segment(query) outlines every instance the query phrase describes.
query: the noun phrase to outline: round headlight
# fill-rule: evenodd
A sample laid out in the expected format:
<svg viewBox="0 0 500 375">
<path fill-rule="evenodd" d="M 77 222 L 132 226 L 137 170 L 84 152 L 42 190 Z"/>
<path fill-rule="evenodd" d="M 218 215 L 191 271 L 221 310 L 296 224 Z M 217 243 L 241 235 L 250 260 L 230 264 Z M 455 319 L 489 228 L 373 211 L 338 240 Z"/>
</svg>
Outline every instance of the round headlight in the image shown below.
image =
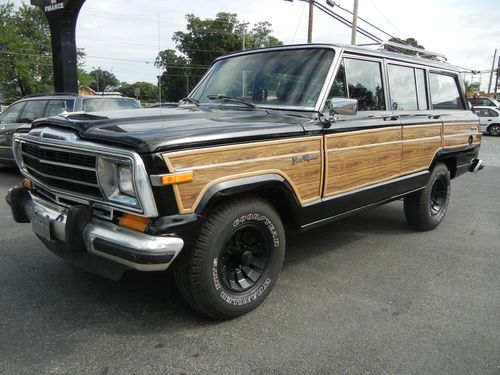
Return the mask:
<svg viewBox="0 0 500 375">
<path fill-rule="evenodd" d="M 132 171 L 130 165 L 122 164 L 118 164 L 118 184 L 120 192 L 135 197 L 135 192 L 133 182 L 133 176 Z"/>
</svg>

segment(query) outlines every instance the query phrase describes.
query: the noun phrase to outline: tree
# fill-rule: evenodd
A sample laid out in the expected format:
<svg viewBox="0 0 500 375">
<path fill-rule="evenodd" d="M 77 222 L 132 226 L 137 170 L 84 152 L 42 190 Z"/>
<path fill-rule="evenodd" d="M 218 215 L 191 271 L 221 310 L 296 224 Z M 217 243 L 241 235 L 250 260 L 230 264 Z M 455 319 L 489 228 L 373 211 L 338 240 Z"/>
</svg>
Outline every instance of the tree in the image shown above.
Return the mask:
<svg viewBox="0 0 500 375">
<path fill-rule="evenodd" d="M 147 102 L 153 102 L 157 101 L 158 97 L 158 88 L 157 86 L 147 82 L 136 82 L 131 84 L 124 82 L 117 90 L 126 96 L 132 97 L 136 97 L 136 89 L 140 90 L 139 91 L 139 96 L 138 94 L 137 99 Z"/>
<path fill-rule="evenodd" d="M 271 26 L 273 25 L 266 21 L 264 22 L 258 22 L 252 29 L 249 33 L 248 38 L 249 42 L 248 44 L 249 48 L 258 48 L 275 46 L 284 44 L 280 40 L 276 38 L 271 35 L 272 31 Z"/>
<path fill-rule="evenodd" d="M 160 52 L 154 64 L 162 69 L 161 79 L 162 95 L 162 101 L 177 101 L 186 96 L 188 90 L 194 86 L 187 87 L 189 78 L 200 73 L 193 73 L 191 68 L 188 67 L 188 61 L 185 57 L 177 55 L 175 50 L 168 49 Z"/>
<path fill-rule="evenodd" d="M 92 70 L 89 74 L 91 79 L 89 87 L 98 92 L 112 91 L 117 88 L 120 84 L 120 82 L 114 74 L 105 70 L 100 68 Z"/>
<path fill-rule="evenodd" d="M 252 29 L 246 32 L 246 24 L 237 20 L 237 14 L 221 12 L 216 15 L 215 19 L 201 19 L 192 14 L 186 15 L 187 25 L 187 32 L 179 31 L 174 33 L 173 40 L 182 56 L 177 55 L 175 50 L 167 50 L 160 52 L 155 64 L 163 69 L 161 79 L 163 99 L 167 101 L 176 101 L 185 96 L 195 85 L 215 59 L 222 55 L 243 50 L 243 38 L 245 34 L 245 49 L 282 45 L 281 41 L 271 35 L 271 22 L 257 22 Z"/>
<path fill-rule="evenodd" d="M 479 93 L 480 89 L 480 83 L 478 82 L 473 83 L 466 80 L 464 83 L 465 87 L 465 91 L 468 97 L 473 96 Z"/>
<path fill-rule="evenodd" d="M 78 79 L 78 83 L 79 87 L 83 87 L 86 86 L 86 87 L 90 87 L 92 82 L 92 78 L 90 74 L 84 70 L 80 68 L 79 67 L 77 71 Z"/>
<path fill-rule="evenodd" d="M 196 65 L 208 65 L 212 63 L 214 59 L 224 54 L 239 51 L 243 49 L 243 36 L 246 25 L 237 19 L 237 14 L 221 12 L 217 14 L 215 19 L 201 19 L 191 14 L 186 15 L 187 25 L 187 32 L 178 31 L 174 33 L 173 40 L 176 44 L 177 49 L 186 56 L 191 64 Z M 270 22 L 258 22 L 245 36 L 245 48 L 255 48 L 282 45 L 281 41 L 271 35 L 272 31 Z"/>
<path fill-rule="evenodd" d="M 52 90 L 53 80 L 52 58 L 51 53 L 50 31 L 44 14 L 40 9 L 23 4 L 16 10 L 13 4 L 9 2 L 0 6 L 0 89 L 7 101 L 12 101 L 29 94 L 40 93 Z"/>
</svg>

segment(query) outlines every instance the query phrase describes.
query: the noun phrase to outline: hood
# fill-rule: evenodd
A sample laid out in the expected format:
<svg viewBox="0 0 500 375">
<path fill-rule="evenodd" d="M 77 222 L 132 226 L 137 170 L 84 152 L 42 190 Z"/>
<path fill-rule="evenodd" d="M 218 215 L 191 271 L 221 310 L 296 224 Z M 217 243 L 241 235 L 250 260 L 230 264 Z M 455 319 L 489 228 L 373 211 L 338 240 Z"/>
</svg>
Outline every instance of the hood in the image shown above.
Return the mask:
<svg viewBox="0 0 500 375">
<path fill-rule="evenodd" d="M 305 130 L 299 122 L 304 120 L 297 117 L 275 113 L 260 109 L 255 109 L 238 108 L 233 106 L 219 107 L 202 106 L 204 107 L 188 107 L 126 110 L 122 111 L 83 113 L 69 113 L 35 121 L 31 127 L 55 126 L 73 129 L 77 132 L 81 139 L 122 145 L 141 153 L 153 152 L 222 143 L 246 141 L 254 139 L 264 139 L 284 137 L 303 134 Z"/>
</svg>

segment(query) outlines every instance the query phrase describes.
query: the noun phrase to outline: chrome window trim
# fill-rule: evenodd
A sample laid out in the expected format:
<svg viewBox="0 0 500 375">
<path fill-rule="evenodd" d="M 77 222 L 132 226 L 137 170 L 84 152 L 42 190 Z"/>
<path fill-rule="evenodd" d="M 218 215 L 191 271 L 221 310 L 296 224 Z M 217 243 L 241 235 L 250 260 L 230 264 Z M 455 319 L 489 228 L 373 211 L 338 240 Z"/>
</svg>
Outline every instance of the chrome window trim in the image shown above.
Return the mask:
<svg viewBox="0 0 500 375">
<path fill-rule="evenodd" d="M 34 137 L 27 133 L 18 133 L 14 135 L 13 146 L 20 148 L 22 142 L 34 143 L 45 148 L 55 147 L 58 150 L 83 154 L 87 153 L 93 156 L 123 157 L 131 160 L 133 166 L 134 184 L 137 194 L 138 201 L 141 208 L 137 209 L 132 207 L 118 204 L 108 201 L 103 193 L 104 200 L 99 200 L 94 197 L 88 197 L 82 194 L 77 195 L 70 192 L 52 187 L 42 183 L 29 174 L 22 162 L 16 161 L 23 175 L 31 179 L 37 184 L 48 190 L 62 196 L 66 196 L 70 199 L 76 198 L 81 200 L 84 196 L 89 205 L 95 201 L 115 208 L 121 211 L 137 214 L 148 217 L 157 217 L 158 213 L 148 174 L 142 159 L 137 153 L 119 148 L 82 140 L 71 136 L 74 132 L 57 130 L 47 126 L 44 131 L 61 135 L 61 137 L 68 135 L 69 139 L 61 140 L 49 138 L 43 138 L 43 133 L 39 136 Z M 99 177 L 96 165 L 96 175 L 99 181 Z"/>
</svg>

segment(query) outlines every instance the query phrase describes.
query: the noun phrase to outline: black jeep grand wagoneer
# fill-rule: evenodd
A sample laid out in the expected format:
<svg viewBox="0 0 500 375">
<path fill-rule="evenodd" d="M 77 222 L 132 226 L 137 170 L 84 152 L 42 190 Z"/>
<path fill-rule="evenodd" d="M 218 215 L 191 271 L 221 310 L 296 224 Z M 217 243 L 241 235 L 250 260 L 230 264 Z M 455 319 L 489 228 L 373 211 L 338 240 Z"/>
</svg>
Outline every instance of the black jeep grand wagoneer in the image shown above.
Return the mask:
<svg viewBox="0 0 500 375">
<path fill-rule="evenodd" d="M 466 172 L 481 170 L 482 162 L 477 158 L 481 139 L 478 118 L 468 109 L 457 67 L 442 62 L 399 54 L 337 45 L 294 45 L 239 53 L 219 58 L 193 91 L 177 108 L 103 113 L 73 113 L 34 122 L 31 128 L 19 129 L 14 138 L 14 152 L 18 166 L 25 177 L 24 186 L 12 188 L 7 197 L 15 221 L 32 223 L 33 231 L 48 248 L 70 262 L 116 280 L 125 270 L 158 271 L 173 266 L 179 291 L 193 307 L 214 318 L 224 319 L 244 314 L 261 304 L 276 282 L 285 254 L 286 228 L 304 230 L 404 196 L 404 208 L 408 224 L 420 230 L 434 229 L 444 218 L 450 195 L 450 180 Z"/>
</svg>

